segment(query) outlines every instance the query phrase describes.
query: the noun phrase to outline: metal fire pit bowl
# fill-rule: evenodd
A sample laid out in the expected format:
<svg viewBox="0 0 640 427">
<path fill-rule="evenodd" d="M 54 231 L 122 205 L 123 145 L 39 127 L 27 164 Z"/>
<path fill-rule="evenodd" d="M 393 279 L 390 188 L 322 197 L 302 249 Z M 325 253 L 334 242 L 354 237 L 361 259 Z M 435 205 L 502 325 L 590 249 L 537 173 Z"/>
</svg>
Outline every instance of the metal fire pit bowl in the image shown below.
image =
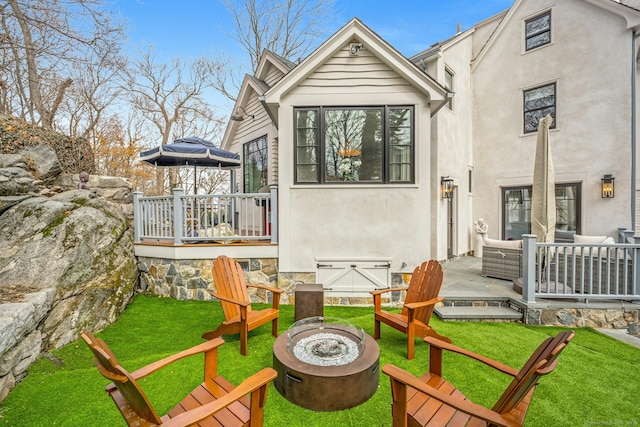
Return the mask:
<svg viewBox="0 0 640 427">
<path fill-rule="evenodd" d="M 369 399 L 377 390 L 379 382 L 379 347 L 375 340 L 359 328 L 344 320 L 324 317 L 311 317 L 295 322 L 286 333 L 276 339 L 273 352 L 273 365 L 278 374 L 274 384 L 279 393 L 289 401 L 304 408 L 321 411 L 331 411 L 347 409 L 358 405 Z"/>
</svg>

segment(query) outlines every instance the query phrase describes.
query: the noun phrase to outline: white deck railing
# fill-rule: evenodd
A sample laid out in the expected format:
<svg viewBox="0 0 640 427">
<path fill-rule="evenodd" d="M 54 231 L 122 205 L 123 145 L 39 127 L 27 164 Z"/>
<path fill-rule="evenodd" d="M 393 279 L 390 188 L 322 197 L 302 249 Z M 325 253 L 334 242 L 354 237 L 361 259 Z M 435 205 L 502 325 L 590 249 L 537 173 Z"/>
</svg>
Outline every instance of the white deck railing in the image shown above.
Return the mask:
<svg viewBox="0 0 640 427">
<path fill-rule="evenodd" d="M 239 241 L 267 241 L 277 244 L 277 187 L 273 186 L 268 193 L 250 193 L 199 195 L 185 195 L 181 189 L 174 189 L 172 196 L 143 197 L 141 192 L 134 192 L 134 230 L 136 243 L 145 241 L 172 242 L 176 245 L 187 243 L 229 243 Z"/>
<path fill-rule="evenodd" d="M 625 232 L 620 231 L 620 243 L 606 244 L 542 243 L 536 243 L 536 235 L 523 235 L 522 296 L 527 303 L 534 303 L 537 298 L 566 298 L 584 300 L 597 299 L 640 300 L 640 290 L 637 279 L 640 275 L 640 243 Z M 545 262 L 539 262 L 544 258 Z"/>
</svg>

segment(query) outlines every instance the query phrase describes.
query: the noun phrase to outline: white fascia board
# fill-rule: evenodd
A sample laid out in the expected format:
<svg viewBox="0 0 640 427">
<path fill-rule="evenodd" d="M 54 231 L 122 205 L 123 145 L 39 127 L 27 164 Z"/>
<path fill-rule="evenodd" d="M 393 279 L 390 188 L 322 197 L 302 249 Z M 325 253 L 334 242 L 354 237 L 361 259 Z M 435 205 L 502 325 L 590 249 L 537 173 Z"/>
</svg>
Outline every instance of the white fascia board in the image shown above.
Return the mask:
<svg viewBox="0 0 640 427">
<path fill-rule="evenodd" d="M 265 101 L 269 104 L 278 104 L 283 97 L 311 74 L 346 45 L 355 39 L 364 44 L 369 51 L 375 52 L 380 59 L 417 89 L 422 92 L 433 102 L 442 102 L 446 96 L 446 89 L 412 63 L 396 50 L 361 23 L 358 19 L 353 19 L 317 49 L 267 92 Z"/>
<path fill-rule="evenodd" d="M 611 0 L 585 0 L 586 2 L 620 16 L 625 19 L 627 26 L 626 28 L 630 30 L 640 30 L 640 12 L 630 7 Z"/>
</svg>

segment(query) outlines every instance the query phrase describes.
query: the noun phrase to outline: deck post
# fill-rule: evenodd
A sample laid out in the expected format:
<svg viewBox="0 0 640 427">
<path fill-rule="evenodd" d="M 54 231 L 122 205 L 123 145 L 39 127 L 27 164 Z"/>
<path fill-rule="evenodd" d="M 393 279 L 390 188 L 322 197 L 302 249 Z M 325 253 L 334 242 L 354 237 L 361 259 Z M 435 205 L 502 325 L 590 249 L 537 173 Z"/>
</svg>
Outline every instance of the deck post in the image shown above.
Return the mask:
<svg viewBox="0 0 640 427">
<path fill-rule="evenodd" d="M 137 191 L 133 192 L 133 193 L 133 201 L 134 235 L 134 242 L 138 243 L 141 242 L 140 233 L 141 235 L 142 221 L 142 210 L 140 204 L 140 199 L 144 193 Z"/>
<path fill-rule="evenodd" d="M 535 261 L 536 253 L 536 235 L 526 234 L 522 236 L 523 240 L 523 266 L 522 270 L 523 274 L 522 294 L 523 300 L 527 303 L 535 303 L 535 275 L 536 265 Z"/>
<path fill-rule="evenodd" d="M 271 244 L 278 244 L 278 185 L 270 185 L 270 202 L 269 200 L 271 210 L 270 214 L 271 234 Z"/>
<path fill-rule="evenodd" d="M 640 295 L 640 286 L 638 286 L 638 280 L 640 277 L 640 247 L 637 246 L 633 248 L 633 264 L 634 266 L 632 275 L 634 276 L 629 280 L 632 280 L 632 289 L 633 295 Z M 640 235 L 634 235 L 633 240 L 636 245 L 640 244 Z"/>
<path fill-rule="evenodd" d="M 174 245 L 183 245 L 182 239 L 184 235 L 184 222 L 183 213 L 182 198 L 184 191 L 180 188 L 173 188 L 173 215 L 174 237 Z"/>
<path fill-rule="evenodd" d="M 621 244 L 627 243 L 627 232 L 626 227 L 618 227 L 618 236 L 617 243 L 623 243 Z"/>
</svg>

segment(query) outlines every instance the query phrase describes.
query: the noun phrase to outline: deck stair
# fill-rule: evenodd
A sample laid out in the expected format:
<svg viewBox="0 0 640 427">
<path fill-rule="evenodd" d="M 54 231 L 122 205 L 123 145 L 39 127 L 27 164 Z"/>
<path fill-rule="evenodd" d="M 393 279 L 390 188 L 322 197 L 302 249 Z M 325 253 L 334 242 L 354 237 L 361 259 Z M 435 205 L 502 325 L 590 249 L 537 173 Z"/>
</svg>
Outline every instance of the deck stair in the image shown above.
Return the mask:
<svg viewBox="0 0 640 427">
<path fill-rule="evenodd" d="M 523 314 L 520 307 L 512 302 L 510 298 L 504 297 L 490 296 L 492 297 L 447 297 L 442 306 L 436 307 L 434 311 L 438 318 L 444 321 L 482 321 L 505 322 L 523 322 Z"/>
</svg>

